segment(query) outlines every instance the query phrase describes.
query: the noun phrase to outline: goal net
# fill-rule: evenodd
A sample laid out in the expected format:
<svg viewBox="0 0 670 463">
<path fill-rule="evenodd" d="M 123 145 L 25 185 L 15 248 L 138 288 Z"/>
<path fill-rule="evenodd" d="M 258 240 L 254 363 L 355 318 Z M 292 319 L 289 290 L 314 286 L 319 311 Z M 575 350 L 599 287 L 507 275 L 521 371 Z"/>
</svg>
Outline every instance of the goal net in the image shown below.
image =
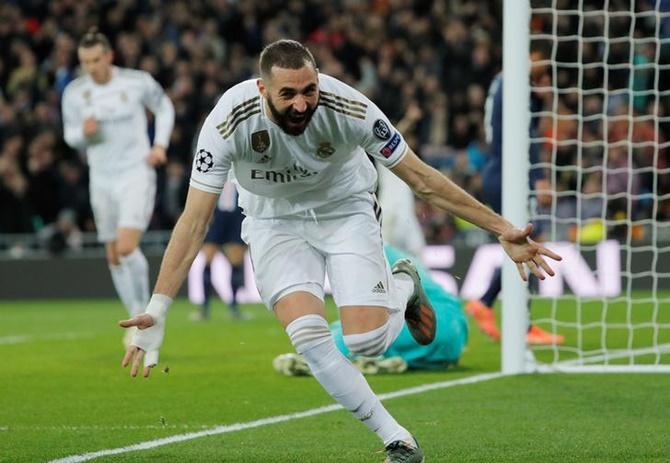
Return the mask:
<svg viewBox="0 0 670 463">
<path fill-rule="evenodd" d="M 531 323 L 564 336 L 562 344 L 529 347 L 533 355 L 526 354 L 527 365 L 532 358 L 537 371 L 670 371 L 670 2 L 658 0 L 530 0 L 530 74 L 530 180 L 528 193 L 529 219 L 536 224 L 542 239 L 565 257 L 556 267 L 558 276 L 539 282 L 538 288 L 525 288 L 531 309 Z"/>
</svg>

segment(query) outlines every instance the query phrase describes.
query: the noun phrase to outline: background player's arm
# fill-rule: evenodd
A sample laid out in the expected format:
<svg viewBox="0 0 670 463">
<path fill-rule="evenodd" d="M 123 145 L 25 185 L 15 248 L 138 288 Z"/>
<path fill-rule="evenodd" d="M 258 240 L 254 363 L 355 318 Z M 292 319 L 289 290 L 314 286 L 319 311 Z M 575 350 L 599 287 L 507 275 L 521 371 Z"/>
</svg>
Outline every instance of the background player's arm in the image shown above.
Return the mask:
<svg viewBox="0 0 670 463">
<path fill-rule="evenodd" d="M 90 142 L 86 133 L 85 126 L 86 122 L 82 116 L 74 101 L 71 93 L 66 90 L 63 97 L 62 107 L 63 117 L 63 123 L 64 139 L 69 146 L 75 149 L 84 149 Z M 92 123 L 88 121 L 88 125 L 96 124 L 94 118 Z"/>
<path fill-rule="evenodd" d="M 171 134 L 174 124 L 175 116 L 175 112 L 173 104 L 160 85 L 148 74 L 146 74 L 145 83 L 144 102 L 147 107 L 155 116 L 155 131 L 153 147 L 149 155 L 148 162 L 153 165 L 159 165 L 166 162 L 166 150 L 169 144 Z"/>
<path fill-rule="evenodd" d="M 529 223 L 524 229 L 518 229 L 501 216 L 485 206 L 435 169 L 420 160 L 412 150 L 408 147 L 404 156 L 391 170 L 408 184 L 419 197 L 436 206 L 444 209 L 496 235 L 506 252 L 517 265 L 520 275 L 525 281 L 527 277 L 522 264 L 525 263 L 532 272 L 540 279 L 545 279 L 542 270 L 550 275 L 554 275 L 553 271 L 542 256 L 547 256 L 557 260 L 561 260 L 560 256 L 534 242 L 529 236 L 533 228 Z"/>
</svg>

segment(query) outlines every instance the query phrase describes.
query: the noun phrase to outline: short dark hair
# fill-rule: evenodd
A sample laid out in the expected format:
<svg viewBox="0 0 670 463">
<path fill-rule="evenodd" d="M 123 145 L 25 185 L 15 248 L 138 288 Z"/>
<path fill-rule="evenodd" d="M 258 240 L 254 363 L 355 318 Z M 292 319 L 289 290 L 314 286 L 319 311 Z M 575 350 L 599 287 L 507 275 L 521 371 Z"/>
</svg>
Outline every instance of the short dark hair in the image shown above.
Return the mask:
<svg viewBox="0 0 670 463">
<path fill-rule="evenodd" d="M 266 46 L 260 54 L 259 65 L 261 76 L 269 76 L 274 65 L 286 69 L 299 69 L 309 63 L 315 69 L 317 68 L 315 60 L 310 51 L 302 44 L 293 40 L 281 39 Z"/>
<path fill-rule="evenodd" d="M 105 35 L 98 31 L 97 27 L 93 26 L 88 30 L 80 40 L 78 47 L 81 48 L 89 48 L 93 47 L 97 45 L 101 45 L 105 50 L 110 50 L 111 46 L 109 40 Z"/>
</svg>

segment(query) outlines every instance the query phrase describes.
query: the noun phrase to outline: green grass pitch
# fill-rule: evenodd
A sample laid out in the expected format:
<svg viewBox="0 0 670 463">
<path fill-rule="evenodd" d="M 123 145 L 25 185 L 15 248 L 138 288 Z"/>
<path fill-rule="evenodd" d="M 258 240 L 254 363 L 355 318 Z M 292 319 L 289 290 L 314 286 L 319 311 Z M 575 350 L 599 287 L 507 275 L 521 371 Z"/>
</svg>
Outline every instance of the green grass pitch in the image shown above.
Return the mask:
<svg viewBox="0 0 670 463">
<path fill-rule="evenodd" d="M 135 444 L 149 440 L 301 411 L 333 403 L 313 378 L 287 378 L 274 373 L 270 364 L 275 355 L 292 350 L 286 336 L 272 316 L 260 306 L 245 306 L 255 318 L 244 322 L 229 320 L 221 303 L 214 304 L 212 321 L 198 324 L 188 320 L 189 304 L 179 300 L 171 309 L 160 365 L 153 370 L 151 379 L 132 378 L 120 367 L 122 330 L 115 323 L 125 315 L 118 301 L 0 301 L 0 462 L 35 462 Z M 554 375 L 507 377 L 392 399 L 384 402 L 395 417 L 419 438 L 429 462 L 664 462 L 670 461 L 670 374 Z M 378 439 L 343 410 L 320 415 L 100 458 L 103 462 L 380 462 L 384 459 Z M 381 393 L 499 370 L 499 347 L 472 329 L 469 346 L 458 368 L 442 372 L 417 372 L 368 378 L 374 390 Z M 538 310 L 539 316 L 547 316 L 553 307 L 549 304 Z"/>
</svg>

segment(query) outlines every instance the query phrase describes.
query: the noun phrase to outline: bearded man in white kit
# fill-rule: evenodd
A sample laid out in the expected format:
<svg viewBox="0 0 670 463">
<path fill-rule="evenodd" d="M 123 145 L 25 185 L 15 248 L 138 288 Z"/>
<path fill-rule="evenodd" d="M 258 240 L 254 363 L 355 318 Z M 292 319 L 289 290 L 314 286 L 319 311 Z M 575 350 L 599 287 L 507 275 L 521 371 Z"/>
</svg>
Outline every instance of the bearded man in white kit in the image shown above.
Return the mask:
<svg viewBox="0 0 670 463">
<path fill-rule="evenodd" d="M 199 250 L 214 207 L 229 173 L 238 184 L 239 202 L 246 216 L 241 235 L 249 246 L 259 292 L 268 309 L 273 310 L 298 353 L 302 354 L 316 379 L 331 396 L 381 439 L 386 448 L 387 462 L 421 463 L 425 458 L 416 438 L 390 415 L 359 372 L 336 348 L 325 317 L 323 282 L 327 271 L 342 324 L 345 344 L 354 354 L 374 356 L 386 351 L 406 322 L 413 337 L 421 344 L 431 343 L 435 335 L 435 316 L 412 263 L 401 259 L 390 269 L 384 255 L 379 222 L 380 212 L 373 194 L 377 176 L 368 154 L 390 169 L 424 199 L 496 234 L 508 255 L 517 263 L 521 276 L 526 279 L 524 264 L 540 278 L 554 273 L 542 256 L 560 257 L 529 239 L 530 225 L 520 230 L 480 203 L 433 168 L 420 161 L 379 108 L 358 91 L 332 77 L 319 73 L 312 55 L 301 43 L 284 39 L 266 46 L 260 57 L 260 78 L 245 81 L 227 90 L 207 118 L 200 132 L 185 209 L 177 224 L 165 254 L 153 295 L 145 313 L 119 323 L 124 327 L 139 327 L 121 365 L 132 364 L 131 376 L 137 375 L 143 357 L 145 378 L 157 363 L 167 311 Z"/>
</svg>

